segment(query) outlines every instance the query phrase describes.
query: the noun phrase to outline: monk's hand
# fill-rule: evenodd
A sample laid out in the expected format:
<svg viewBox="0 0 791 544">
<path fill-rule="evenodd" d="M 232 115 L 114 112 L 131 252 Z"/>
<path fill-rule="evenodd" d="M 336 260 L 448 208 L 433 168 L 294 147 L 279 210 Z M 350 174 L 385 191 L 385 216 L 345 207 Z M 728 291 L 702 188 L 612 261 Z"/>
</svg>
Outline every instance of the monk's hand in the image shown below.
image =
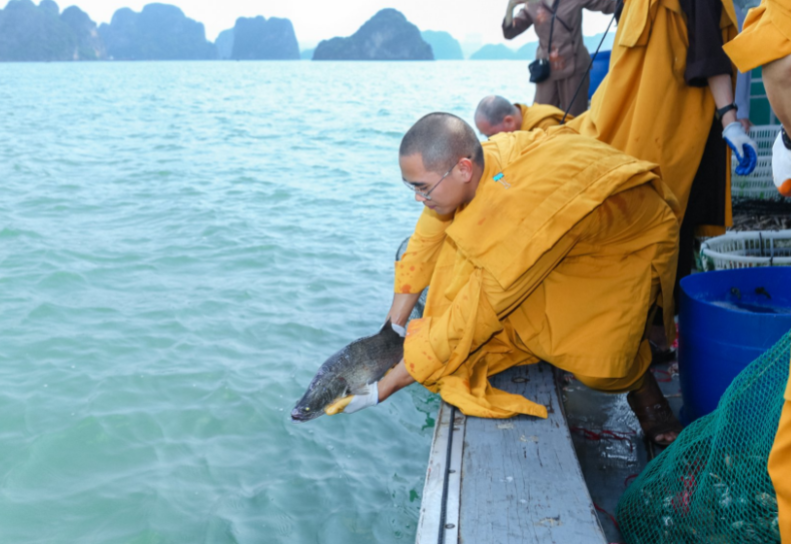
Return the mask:
<svg viewBox="0 0 791 544">
<path fill-rule="evenodd" d="M 367 386 L 367 390 L 355 395 L 349 395 L 334 402 L 325 408 L 326 415 L 334 415 L 340 413 L 350 414 L 375 405 L 379 404 L 379 399 L 378 382 L 374 382 Z"/>
<path fill-rule="evenodd" d="M 777 138 L 773 146 L 772 166 L 774 182 L 781 194 L 786 197 L 791 197 L 791 140 L 786 135 L 784 140 L 784 132 L 782 129 Z"/>
<path fill-rule="evenodd" d="M 736 155 L 737 159 L 739 163 L 735 170 L 738 175 L 747 175 L 753 172 L 757 163 L 757 145 L 753 139 L 746 133 L 741 123 L 736 120 L 726 126 L 723 131 L 723 138 Z"/>
</svg>

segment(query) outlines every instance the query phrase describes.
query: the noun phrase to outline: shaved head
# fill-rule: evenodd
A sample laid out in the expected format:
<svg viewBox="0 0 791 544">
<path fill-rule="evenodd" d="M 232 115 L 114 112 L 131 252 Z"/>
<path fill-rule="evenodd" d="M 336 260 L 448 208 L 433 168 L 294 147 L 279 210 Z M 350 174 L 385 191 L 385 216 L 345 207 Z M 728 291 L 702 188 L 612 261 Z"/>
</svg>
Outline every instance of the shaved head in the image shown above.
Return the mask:
<svg viewBox="0 0 791 544">
<path fill-rule="evenodd" d="M 429 171 L 436 172 L 443 172 L 453 166 L 460 158 L 467 157 L 480 166 L 483 166 L 483 151 L 479 140 L 473 129 L 462 119 L 449 113 L 435 112 L 425 116 L 415 123 L 403 137 L 398 155 L 402 157 L 420 154 L 424 168 Z"/>
<path fill-rule="evenodd" d="M 491 95 L 482 99 L 478 105 L 475 114 L 476 123 L 480 119 L 485 121 L 491 126 L 495 126 L 501 124 L 507 115 L 515 116 L 519 112 L 518 108 L 502 96 Z"/>
</svg>

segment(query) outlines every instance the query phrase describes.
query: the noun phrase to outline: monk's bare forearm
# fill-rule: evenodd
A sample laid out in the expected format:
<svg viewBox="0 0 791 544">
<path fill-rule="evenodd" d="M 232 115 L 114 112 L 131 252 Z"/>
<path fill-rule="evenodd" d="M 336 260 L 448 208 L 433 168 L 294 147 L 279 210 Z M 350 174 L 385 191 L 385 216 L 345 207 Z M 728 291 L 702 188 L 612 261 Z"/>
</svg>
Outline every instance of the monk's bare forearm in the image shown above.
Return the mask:
<svg viewBox="0 0 791 544">
<path fill-rule="evenodd" d="M 791 93 L 788 92 L 791 87 L 791 54 L 785 57 L 772 62 L 763 66 L 762 71 L 762 76 L 767 95 L 773 110 L 784 127 L 787 133 L 791 133 Z"/>
<path fill-rule="evenodd" d="M 411 313 L 415 306 L 420 296 L 420 293 L 414 294 L 402 294 L 398 293 L 394 295 L 391 307 L 386 317 L 388 319 L 394 324 L 401 326 L 405 326 Z"/>
<path fill-rule="evenodd" d="M 714 98 L 717 110 L 731 104 L 734 102 L 734 96 L 731 76 L 727 74 L 723 74 L 714 76 L 708 78 L 708 84 Z M 732 110 L 726 113 L 722 118 L 722 124 L 723 128 L 727 126 L 731 123 L 737 121 L 736 111 Z"/>
<path fill-rule="evenodd" d="M 414 378 L 407 372 L 403 358 L 397 365 L 378 382 L 379 402 L 382 402 L 394 393 L 415 382 Z"/>
</svg>

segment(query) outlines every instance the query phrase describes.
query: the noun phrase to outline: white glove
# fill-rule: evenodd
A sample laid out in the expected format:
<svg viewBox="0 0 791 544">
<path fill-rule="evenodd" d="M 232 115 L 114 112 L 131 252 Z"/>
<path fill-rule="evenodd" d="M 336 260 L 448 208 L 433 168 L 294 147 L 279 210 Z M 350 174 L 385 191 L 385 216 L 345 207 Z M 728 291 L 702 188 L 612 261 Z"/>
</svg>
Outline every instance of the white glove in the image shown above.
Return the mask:
<svg viewBox="0 0 791 544">
<path fill-rule="evenodd" d="M 778 133 L 778 135 L 773 146 L 772 166 L 774 182 L 780 193 L 786 197 L 791 197 L 791 150 L 787 149 L 782 140 L 782 133 Z"/>
<path fill-rule="evenodd" d="M 748 135 L 740 122 L 736 121 L 727 125 L 723 131 L 723 138 L 736 155 L 739 164 L 735 170 L 738 175 L 748 175 L 753 172 L 757 163 L 757 144 Z"/>
<path fill-rule="evenodd" d="M 393 330 L 403 338 L 406 334 L 406 328 L 402 326 L 392 323 L 391 322 L 391 326 Z"/>
<path fill-rule="evenodd" d="M 351 400 L 348 404 L 342 411 L 347 414 L 353 413 L 369 407 L 377 405 L 379 396 L 378 389 L 378 381 L 368 385 L 367 392 L 361 393 L 362 394 L 353 395 Z"/>
</svg>

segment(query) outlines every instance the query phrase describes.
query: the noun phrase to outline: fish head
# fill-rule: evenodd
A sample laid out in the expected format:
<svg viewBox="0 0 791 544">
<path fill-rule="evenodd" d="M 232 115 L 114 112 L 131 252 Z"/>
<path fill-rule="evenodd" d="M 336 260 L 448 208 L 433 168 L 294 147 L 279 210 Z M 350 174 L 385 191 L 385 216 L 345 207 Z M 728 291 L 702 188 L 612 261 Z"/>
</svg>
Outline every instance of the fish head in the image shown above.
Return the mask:
<svg viewBox="0 0 791 544">
<path fill-rule="evenodd" d="M 296 404 L 291 413 L 291 419 L 296 422 L 306 422 L 325 414 L 325 408 L 338 399 L 350 394 L 349 388 L 344 377 L 331 372 L 320 372 L 314 378 L 303 396 Z"/>
</svg>

